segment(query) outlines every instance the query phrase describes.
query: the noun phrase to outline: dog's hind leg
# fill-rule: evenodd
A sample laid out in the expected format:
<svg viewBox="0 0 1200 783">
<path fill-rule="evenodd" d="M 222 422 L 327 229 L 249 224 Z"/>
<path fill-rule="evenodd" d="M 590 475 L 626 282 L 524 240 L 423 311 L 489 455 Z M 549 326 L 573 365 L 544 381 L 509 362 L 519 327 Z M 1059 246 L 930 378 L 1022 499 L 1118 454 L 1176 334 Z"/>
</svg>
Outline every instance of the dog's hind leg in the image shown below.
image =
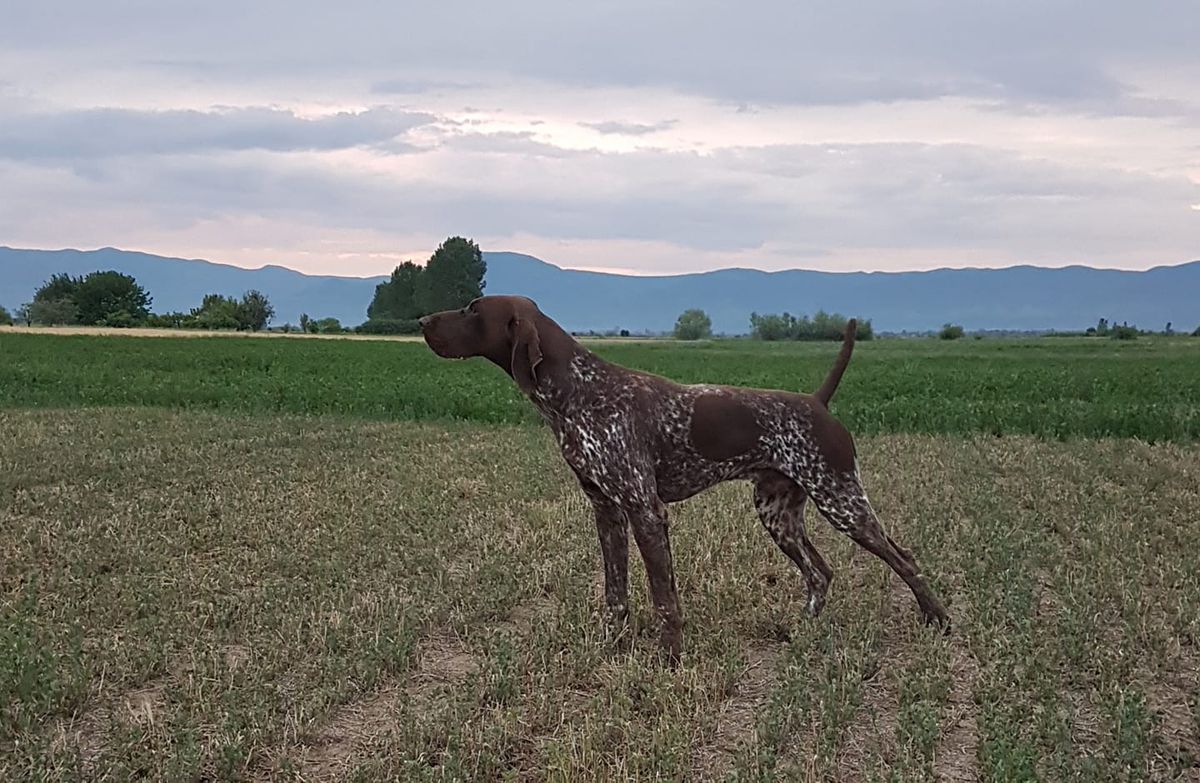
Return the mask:
<svg viewBox="0 0 1200 783">
<path fill-rule="evenodd" d="M 807 536 L 804 523 L 804 511 L 807 495 L 796 482 L 775 471 L 766 471 L 754 479 L 754 504 L 760 520 L 776 544 L 795 564 L 805 579 L 808 591 L 808 610 L 811 616 L 817 617 L 825 604 L 827 591 L 832 578 L 832 571 Z"/>
<path fill-rule="evenodd" d="M 913 556 L 900 546 L 885 532 L 868 500 L 856 470 L 837 473 L 830 471 L 803 485 L 820 511 L 835 529 L 850 536 L 855 542 L 887 563 L 911 589 L 927 623 L 941 625 L 948 630 L 950 622 L 945 608 L 926 583 Z"/>
</svg>

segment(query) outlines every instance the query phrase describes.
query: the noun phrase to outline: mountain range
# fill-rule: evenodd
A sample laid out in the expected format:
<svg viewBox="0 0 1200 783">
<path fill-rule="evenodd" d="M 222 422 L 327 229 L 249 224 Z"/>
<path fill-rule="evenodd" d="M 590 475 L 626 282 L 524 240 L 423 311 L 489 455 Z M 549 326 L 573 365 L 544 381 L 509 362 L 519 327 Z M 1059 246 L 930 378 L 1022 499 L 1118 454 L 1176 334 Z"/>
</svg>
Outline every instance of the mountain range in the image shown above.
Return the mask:
<svg viewBox="0 0 1200 783">
<path fill-rule="evenodd" d="M 1104 270 L 1081 266 L 1054 268 L 1022 266 L 994 269 L 942 269 L 918 272 L 831 273 L 806 270 L 767 272 L 742 268 L 671 276 L 630 276 L 563 269 L 525 254 L 487 251 L 486 293 L 528 295 L 566 328 L 577 331 L 627 329 L 635 333 L 669 331 L 682 310 L 698 307 L 710 314 L 715 332 L 733 334 L 748 332 L 750 312 L 808 314 L 821 310 L 870 318 L 877 331 L 924 331 L 952 321 L 970 329 L 1065 330 L 1086 328 L 1102 318 L 1159 330 L 1168 322 L 1189 331 L 1200 322 L 1200 261 L 1139 271 Z M 110 248 L 95 250 L 29 250 L 0 247 L 0 304 L 11 310 L 32 298 L 34 290 L 53 273 L 79 275 L 110 268 L 133 276 L 152 294 L 154 311 L 188 311 L 208 293 L 237 295 L 254 288 L 268 295 L 276 310 L 275 324 L 298 322 L 301 312 L 316 318 L 333 316 L 349 326 L 363 321 L 376 285 L 385 279 L 308 275 L 277 265 L 251 269 L 207 261 L 172 258 Z"/>
</svg>

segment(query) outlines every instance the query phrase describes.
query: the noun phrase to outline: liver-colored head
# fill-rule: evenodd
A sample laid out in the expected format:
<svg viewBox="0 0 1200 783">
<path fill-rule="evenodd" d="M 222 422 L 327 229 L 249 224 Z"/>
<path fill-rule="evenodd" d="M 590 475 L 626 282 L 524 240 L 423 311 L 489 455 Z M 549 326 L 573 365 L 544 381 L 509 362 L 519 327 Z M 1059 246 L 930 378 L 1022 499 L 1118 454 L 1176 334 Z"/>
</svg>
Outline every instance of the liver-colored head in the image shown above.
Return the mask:
<svg viewBox="0 0 1200 783">
<path fill-rule="evenodd" d="M 510 373 L 523 390 L 530 392 L 537 383 L 535 370 L 542 357 L 538 332 L 538 321 L 543 317 L 535 303 L 528 298 L 516 296 L 484 296 L 474 300 L 464 308 L 436 313 L 423 317 L 419 321 L 425 341 L 435 353 L 444 358 L 465 358 L 481 356 L 492 361 Z"/>
</svg>

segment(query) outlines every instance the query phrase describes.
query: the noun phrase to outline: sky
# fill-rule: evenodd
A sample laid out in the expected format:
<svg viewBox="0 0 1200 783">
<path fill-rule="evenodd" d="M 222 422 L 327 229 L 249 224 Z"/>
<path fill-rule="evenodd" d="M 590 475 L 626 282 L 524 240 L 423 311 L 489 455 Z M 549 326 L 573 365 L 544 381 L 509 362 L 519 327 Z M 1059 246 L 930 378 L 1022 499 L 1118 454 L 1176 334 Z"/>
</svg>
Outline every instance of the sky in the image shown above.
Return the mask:
<svg viewBox="0 0 1200 783">
<path fill-rule="evenodd" d="M 423 261 L 446 236 L 468 235 L 486 250 L 524 252 L 564 267 L 641 274 L 674 274 L 735 266 L 765 269 L 898 270 L 1025 264 L 1141 269 L 1200 257 L 1200 3 L 1035 0 L 774 2 L 398 2 L 41 0 L 5 3 L 0 34 L 0 245 L 41 248 L 110 246 L 253 266 L 276 263 L 310 273 L 364 276 L 385 273 L 403 260 Z"/>
</svg>

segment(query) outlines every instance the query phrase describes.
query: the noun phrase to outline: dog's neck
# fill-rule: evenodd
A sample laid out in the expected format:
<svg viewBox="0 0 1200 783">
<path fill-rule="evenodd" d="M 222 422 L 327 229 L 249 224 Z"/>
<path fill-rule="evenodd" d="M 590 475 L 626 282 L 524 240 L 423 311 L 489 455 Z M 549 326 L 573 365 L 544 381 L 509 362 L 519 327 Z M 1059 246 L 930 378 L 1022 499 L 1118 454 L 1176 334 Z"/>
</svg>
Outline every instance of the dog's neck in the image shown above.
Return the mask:
<svg viewBox="0 0 1200 783">
<path fill-rule="evenodd" d="M 543 316 L 538 320 L 538 330 L 543 358 L 536 368 L 537 385 L 527 396 L 545 419 L 556 429 L 561 422 L 575 413 L 580 400 L 580 390 L 607 374 L 610 364 L 586 348 L 552 320 Z"/>
</svg>

